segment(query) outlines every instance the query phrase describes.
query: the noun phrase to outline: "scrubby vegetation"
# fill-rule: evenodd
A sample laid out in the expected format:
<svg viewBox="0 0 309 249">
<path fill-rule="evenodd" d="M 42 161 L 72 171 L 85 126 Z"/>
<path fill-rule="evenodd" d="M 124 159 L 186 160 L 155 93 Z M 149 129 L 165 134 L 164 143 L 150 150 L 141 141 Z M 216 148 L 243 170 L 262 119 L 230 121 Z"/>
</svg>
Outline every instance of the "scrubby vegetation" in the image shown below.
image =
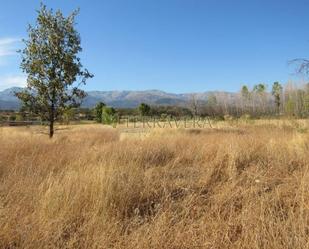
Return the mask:
<svg viewBox="0 0 309 249">
<path fill-rule="evenodd" d="M 309 143 L 307 131 L 308 124 L 304 121 L 275 121 L 271 123 L 260 121 L 253 124 L 245 122 L 234 127 L 226 121 L 219 123 L 212 129 L 158 129 L 136 135 L 125 130 L 108 128 L 101 125 L 66 127 L 59 127 L 53 140 L 46 139 L 43 128 L 0 128 L 0 248 L 167 248 L 207 248 L 211 249 L 240 248 L 309 248 Z"/>
</svg>

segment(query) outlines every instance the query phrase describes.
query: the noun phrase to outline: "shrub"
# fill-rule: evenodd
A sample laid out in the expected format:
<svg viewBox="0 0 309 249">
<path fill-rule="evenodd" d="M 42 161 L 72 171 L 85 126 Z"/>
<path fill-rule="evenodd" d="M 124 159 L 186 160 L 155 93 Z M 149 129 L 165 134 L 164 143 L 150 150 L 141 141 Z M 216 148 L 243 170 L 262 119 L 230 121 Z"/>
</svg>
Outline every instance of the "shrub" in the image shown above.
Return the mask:
<svg viewBox="0 0 309 249">
<path fill-rule="evenodd" d="M 106 107 L 105 105 L 102 109 L 102 114 L 101 121 L 103 124 L 107 124 L 109 125 L 115 123 L 117 118 L 115 109 L 111 107 Z"/>
</svg>

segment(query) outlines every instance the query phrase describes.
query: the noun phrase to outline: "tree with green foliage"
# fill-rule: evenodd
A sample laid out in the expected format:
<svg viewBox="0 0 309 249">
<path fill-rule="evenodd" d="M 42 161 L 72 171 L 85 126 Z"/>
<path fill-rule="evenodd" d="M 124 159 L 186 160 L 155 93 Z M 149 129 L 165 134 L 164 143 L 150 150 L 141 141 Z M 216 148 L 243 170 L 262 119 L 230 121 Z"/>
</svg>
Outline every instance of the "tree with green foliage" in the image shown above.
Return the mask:
<svg viewBox="0 0 309 249">
<path fill-rule="evenodd" d="M 19 122 L 24 121 L 24 120 L 23 116 L 19 113 L 18 112 L 15 116 L 15 121 Z"/>
<path fill-rule="evenodd" d="M 14 114 L 10 114 L 8 117 L 8 121 L 16 121 L 16 114 L 12 113 Z"/>
<path fill-rule="evenodd" d="M 245 110 L 247 110 L 247 106 L 248 106 L 251 96 L 251 94 L 247 86 L 245 85 L 243 85 L 241 89 L 241 94 L 242 104 L 242 108 Z"/>
<path fill-rule="evenodd" d="M 141 116 L 146 116 L 150 114 L 150 110 L 151 110 L 150 106 L 144 103 L 141 103 L 138 108 L 139 112 Z"/>
<path fill-rule="evenodd" d="M 247 101 L 248 100 L 250 99 L 250 92 L 247 86 L 245 85 L 243 85 L 241 91 L 241 95 L 243 99 Z"/>
<path fill-rule="evenodd" d="M 20 51 L 22 57 L 21 68 L 27 75 L 27 86 L 26 90 L 16 94 L 26 108 L 33 113 L 40 115 L 41 119 L 49 121 L 49 137 L 52 138 L 54 133 L 54 123 L 59 116 L 61 116 L 66 108 L 80 106 L 82 98 L 86 95 L 84 91 L 78 88 L 81 84 L 85 84 L 87 79 L 94 76 L 87 71 L 83 67 L 77 54 L 82 51 L 80 36 L 75 27 L 75 18 L 79 11 L 75 11 L 67 17 L 64 17 L 60 10 L 54 13 L 53 10 L 48 10 L 45 5 L 41 4 L 41 8 L 38 12 L 37 20 L 34 26 L 29 25 L 28 32 L 28 39 L 24 40 L 25 48 Z"/>
<path fill-rule="evenodd" d="M 262 107 L 262 111 L 265 112 L 266 92 L 266 88 L 267 88 L 265 84 L 260 83 L 260 84 L 255 85 L 253 88 L 253 92 L 258 98 L 260 103 L 258 104 Z"/>
<path fill-rule="evenodd" d="M 278 82 L 274 82 L 272 88 L 272 95 L 274 96 L 275 100 L 275 106 L 276 104 L 278 114 L 280 114 L 281 98 L 283 88 L 282 87 L 280 83 Z"/>
<path fill-rule="evenodd" d="M 285 109 L 287 114 L 290 116 L 294 116 L 295 112 L 295 101 L 292 101 L 294 100 L 290 97 L 289 97 L 286 103 Z"/>
<path fill-rule="evenodd" d="M 73 120 L 74 119 L 75 111 L 73 108 L 67 108 L 63 111 L 62 116 L 62 122 L 67 125 L 69 125 L 71 120 Z"/>
<path fill-rule="evenodd" d="M 216 95 L 215 95 L 211 93 L 208 97 L 207 100 L 206 104 L 207 114 L 210 115 L 214 116 L 215 115 L 217 110 L 218 102 Z"/>
<path fill-rule="evenodd" d="M 259 94 L 264 94 L 266 90 L 266 85 L 261 83 L 256 85 L 255 85 L 253 89 L 253 91 Z"/>
<path fill-rule="evenodd" d="M 94 113 L 96 122 L 101 123 L 102 123 L 102 115 L 103 109 L 106 105 L 104 104 L 106 103 L 101 102 L 97 103 L 97 104 L 94 109 Z"/>
<path fill-rule="evenodd" d="M 116 118 L 116 111 L 113 107 L 109 107 L 105 106 L 102 109 L 102 119 L 101 119 L 103 124 L 111 124 L 115 122 Z"/>
</svg>

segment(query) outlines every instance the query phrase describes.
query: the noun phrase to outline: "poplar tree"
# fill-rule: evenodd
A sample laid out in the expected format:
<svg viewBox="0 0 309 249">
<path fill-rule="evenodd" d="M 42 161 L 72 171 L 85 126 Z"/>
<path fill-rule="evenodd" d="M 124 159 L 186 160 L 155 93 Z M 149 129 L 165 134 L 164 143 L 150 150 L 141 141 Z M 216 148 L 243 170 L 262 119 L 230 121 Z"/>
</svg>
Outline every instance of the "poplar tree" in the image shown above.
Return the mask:
<svg viewBox="0 0 309 249">
<path fill-rule="evenodd" d="M 272 88 L 272 95 L 274 96 L 275 100 L 275 106 L 276 104 L 278 115 L 280 112 L 281 101 L 282 89 L 283 89 L 280 83 L 278 82 L 274 82 Z"/>
</svg>

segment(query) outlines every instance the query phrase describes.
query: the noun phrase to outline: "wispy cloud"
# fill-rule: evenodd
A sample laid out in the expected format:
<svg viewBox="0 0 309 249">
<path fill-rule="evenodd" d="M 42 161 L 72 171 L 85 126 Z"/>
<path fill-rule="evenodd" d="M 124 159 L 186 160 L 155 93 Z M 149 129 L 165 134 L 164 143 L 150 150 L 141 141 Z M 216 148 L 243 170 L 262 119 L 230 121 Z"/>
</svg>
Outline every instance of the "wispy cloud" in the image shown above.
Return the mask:
<svg viewBox="0 0 309 249">
<path fill-rule="evenodd" d="M 0 76 L 0 90 L 4 90 L 8 88 L 15 87 L 25 87 L 26 85 L 26 76 L 22 75 L 10 75 L 6 76 Z"/>
<path fill-rule="evenodd" d="M 15 38 L 5 37 L 7 38 L 0 38 L 0 61 L 2 64 L 6 62 L 6 59 L 10 56 L 12 56 L 17 55 L 17 51 L 20 45 L 21 39 Z"/>
</svg>

